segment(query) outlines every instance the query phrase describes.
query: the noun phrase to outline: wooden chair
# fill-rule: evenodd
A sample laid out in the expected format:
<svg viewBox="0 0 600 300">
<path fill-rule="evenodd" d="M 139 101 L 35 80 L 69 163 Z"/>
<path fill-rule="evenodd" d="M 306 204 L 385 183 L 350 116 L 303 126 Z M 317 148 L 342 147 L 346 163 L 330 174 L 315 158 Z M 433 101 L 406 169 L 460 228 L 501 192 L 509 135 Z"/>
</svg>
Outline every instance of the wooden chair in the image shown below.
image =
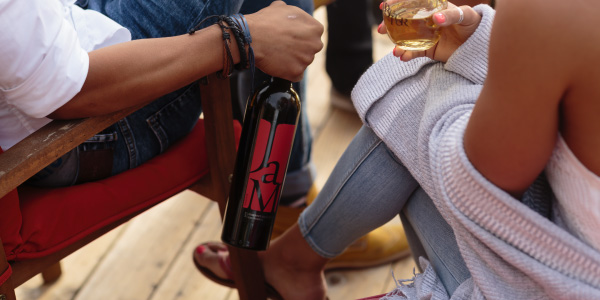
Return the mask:
<svg viewBox="0 0 600 300">
<path fill-rule="evenodd" d="M 188 188 L 218 202 L 222 218 L 229 190 L 229 178 L 233 168 L 236 150 L 236 138 L 234 134 L 234 123 L 232 119 L 229 80 L 221 80 L 212 76 L 200 84 L 204 117 L 189 136 L 160 156 L 137 168 L 106 179 L 99 183 L 92 183 L 66 188 L 30 190 L 21 184 L 29 178 L 58 158 L 95 134 L 139 108 L 132 108 L 106 116 L 75 120 L 52 122 L 0 155 L 0 242 L 4 245 L 0 249 L 0 300 L 16 300 L 14 288 L 41 272 L 46 283 L 56 280 L 61 273 L 60 260 L 135 216 L 184 189 Z M 145 195 L 149 199 L 123 207 L 86 225 L 84 231 L 62 237 L 58 243 L 39 248 L 40 241 L 36 241 L 36 251 L 29 250 L 27 232 L 38 223 L 59 218 L 39 216 L 44 212 L 53 213 L 54 202 L 42 202 L 39 195 L 51 195 L 64 205 L 73 203 L 68 202 L 73 190 L 76 195 L 94 196 L 101 189 L 126 186 L 125 192 L 116 196 L 120 202 L 128 203 L 132 197 L 128 189 L 145 191 L 149 184 L 142 182 L 131 183 L 131 178 L 146 178 L 155 179 L 157 173 L 171 177 L 171 173 L 152 172 L 152 168 L 160 167 L 160 160 L 183 156 L 191 159 L 200 156 L 202 161 L 209 164 L 204 173 L 201 169 L 153 195 Z M 231 247 L 231 261 L 239 293 L 241 299 L 266 299 L 264 277 L 255 252 Z M 76 223 L 80 214 L 89 213 L 89 207 L 76 207 L 71 209 Z M 5 249 L 20 249 L 20 252 L 5 253 Z M 238 122 L 235 127 L 238 138 L 241 130 Z M 44 231 L 44 225 L 37 224 L 37 231 Z M 143 171 L 153 173 L 145 177 Z M 199 137 L 205 137 L 205 141 L 198 141 Z M 36 233 L 29 236 L 40 236 Z"/>
</svg>

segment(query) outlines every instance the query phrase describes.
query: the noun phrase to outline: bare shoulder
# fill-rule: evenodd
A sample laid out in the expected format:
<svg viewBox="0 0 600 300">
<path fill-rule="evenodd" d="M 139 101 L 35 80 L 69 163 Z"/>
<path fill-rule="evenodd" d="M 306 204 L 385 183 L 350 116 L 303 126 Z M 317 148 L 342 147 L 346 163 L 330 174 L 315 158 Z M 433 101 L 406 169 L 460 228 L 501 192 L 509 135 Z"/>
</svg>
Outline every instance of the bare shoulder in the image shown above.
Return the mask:
<svg viewBox="0 0 600 300">
<path fill-rule="evenodd" d="M 600 80 L 596 66 L 600 65 L 600 31 L 595 24 L 597 14 L 600 10 L 600 0 L 498 0 L 497 14 L 494 26 L 492 44 L 490 48 L 490 57 L 496 57 L 494 64 L 503 66 L 510 63 L 520 74 L 527 73 L 537 74 L 529 80 L 543 82 L 548 85 L 554 83 L 556 87 L 564 91 L 569 90 L 577 83 Z"/>
<path fill-rule="evenodd" d="M 548 54 L 554 54 L 558 52 L 571 59 L 578 59 L 567 55 L 581 51 L 583 47 L 595 50 L 600 46 L 600 32 L 595 24 L 596 15 L 600 8 L 600 1 L 589 0 L 498 0 L 497 9 L 497 18 L 499 23 L 516 38 L 522 38 L 527 39 L 532 47 L 545 47 Z"/>
<path fill-rule="evenodd" d="M 490 65 L 500 66 L 504 71 L 506 65 L 511 65 L 512 71 L 519 73 L 526 72 L 537 73 L 535 78 L 529 79 L 543 81 L 550 80 L 562 83 L 560 89 L 567 89 L 564 85 L 592 63 L 600 61 L 600 32 L 594 24 L 595 16 L 600 9 L 600 1 L 592 0 L 498 0 L 496 17 L 494 23 L 490 48 Z"/>
</svg>

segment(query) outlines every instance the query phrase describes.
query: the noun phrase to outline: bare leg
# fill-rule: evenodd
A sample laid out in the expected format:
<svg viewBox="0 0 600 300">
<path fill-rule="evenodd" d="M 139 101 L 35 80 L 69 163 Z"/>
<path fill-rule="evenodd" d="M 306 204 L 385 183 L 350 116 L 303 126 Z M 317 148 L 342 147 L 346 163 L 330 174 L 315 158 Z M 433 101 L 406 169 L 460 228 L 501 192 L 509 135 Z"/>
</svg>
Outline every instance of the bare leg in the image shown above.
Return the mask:
<svg viewBox="0 0 600 300">
<path fill-rule="evenodd" d="M 265 275 L 266 280 L 285 300 L 316 299 L 324 299 L 326 294 L 326 288 L 323 271 L 328 259 L 322 257 L 315 253 L 301 235 L 298 225 L 294 225 L 281 236 L 272 242 L 268 250 L 259 253 Z M 228 255 L 227 248 L 223 243 L 205 243 L 197 248 L 194 254 L 196 262 L 209 269 L 217 276 L 224 279 L 232 278 L 227 266 Z"/>
<path fill-rule="evenodd" d="M 323 269 L 328 260 L 315 253 L 302 236 L 297 224 L 295 224 L 279 238 L 273 241 L 267 251 L 260 253 L 259 256 L 262 261 L 266 279 L 286 300 L 305 299 L 325 299 L 326 291 Z"/>
</svg>

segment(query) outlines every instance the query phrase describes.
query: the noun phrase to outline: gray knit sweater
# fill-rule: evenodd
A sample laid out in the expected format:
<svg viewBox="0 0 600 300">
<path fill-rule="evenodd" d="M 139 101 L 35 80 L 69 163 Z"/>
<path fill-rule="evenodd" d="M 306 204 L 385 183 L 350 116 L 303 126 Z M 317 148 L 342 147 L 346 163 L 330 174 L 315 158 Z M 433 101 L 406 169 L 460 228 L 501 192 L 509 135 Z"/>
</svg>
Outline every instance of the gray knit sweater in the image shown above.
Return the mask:
<svg viewBox="0 0 600 300">
<path fill-rule="evenodd" d="M 515 199 L 486 180 L 469 162 L 464 151 L 462 141 L 467 122 L 487 74 L 487 54 L 494 11 L 487 4 L 474 7 L 483 17 L 481 24 L 472 37 L 455 52 L 445 64 L 424 57 L 404 63 L 390 54 L 375 64 L 362 76 L 352 93 L 354 104 L 364 123 L 374 131 L 406 166 L 432 199 L 440 212 L 453 229 L 463 258 L 473 277 L 463 283 L 451 297 L 455 299 L 600 299 L 600 253 L 574 237 L 561 227 L 560 219 L 552 213 L 552 193 L 543 177 L 534 183 L 522 200 Z M 445 289 L 428 263 L 423 261 L 425 272 L 416 276 L 413 284 L 398 288 L 412 299 L 448 299 Z"/>
</svg>

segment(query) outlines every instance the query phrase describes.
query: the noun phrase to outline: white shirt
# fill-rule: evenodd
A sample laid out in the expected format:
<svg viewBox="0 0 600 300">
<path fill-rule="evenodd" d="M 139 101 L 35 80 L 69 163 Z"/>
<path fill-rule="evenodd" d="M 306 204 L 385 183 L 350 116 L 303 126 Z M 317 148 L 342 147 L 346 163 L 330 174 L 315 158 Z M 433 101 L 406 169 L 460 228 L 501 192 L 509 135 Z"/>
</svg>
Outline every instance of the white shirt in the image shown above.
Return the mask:
<svg viewBox="0 0 600 300">
<path fill-rule="evenodd" d="M 74 1 L 64 0 L 0 0 L 0 147 L 5 150 L 9 148 L 50 121 L 46 116 L 73 98 L 81 89 L 86 78 L 89 65 L 88 52 L 106 46 L 130 40 L 131 36 L 129 31 L 102 14 L 73 5 Z"/>
</svg>

